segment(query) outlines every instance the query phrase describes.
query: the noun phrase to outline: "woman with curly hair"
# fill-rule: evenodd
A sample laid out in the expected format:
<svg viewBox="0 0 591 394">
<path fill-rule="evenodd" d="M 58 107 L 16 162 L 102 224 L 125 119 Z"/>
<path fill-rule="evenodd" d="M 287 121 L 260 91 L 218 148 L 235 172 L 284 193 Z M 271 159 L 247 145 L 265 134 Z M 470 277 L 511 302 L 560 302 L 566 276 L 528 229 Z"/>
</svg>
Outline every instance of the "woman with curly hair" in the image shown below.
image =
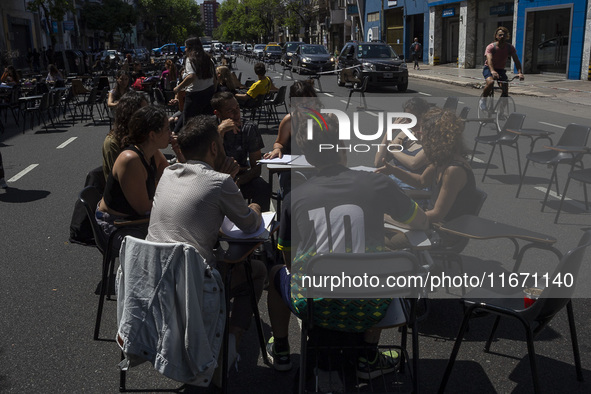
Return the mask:
<svg viewBox="0 0 591 394">
<path fill-rule="evenodd" d="M 185 41 L 186 51 L 183 79 L 173 90 L 175 94 L 184 90 L 186 91 L 185 101 L 183 111 L 183 119 L 185 124 L 193 117 L 199 115 L 213 115 L 213 110 L 210 103 L 212 97 L 215 92 L 215 67 L 210 55 L 205 52 L 199 38 L 195 37 L 191 37 Z"/>
<path fill-rule="evenodd" d="M 415 174 L 394 166 L 388 163 L 376 170 L 376 172 L 393 175 L 409 185 L 421 189 L 429 186 L 432 194 L 426 214 L 431 224 L 448 221 L 463 214 L 473 211 L 473 207 L 477 202 L 475 180 L 473 172 L 464 154 L 462 135 L 464 128 L 464 122 L 453 113 L 437 108 L 432 108 L 425 115 L 419 131 L 421 144 L 430 163 L 421 174 Z"/>
<path fill-rule="evenodd" d="M 140 93 L 131 90 L 119 99 L 119 103 L 115 109 L 115 121 L 113 127 L 105 138 L 102 149 L 103 159 L 103 172 L 106 180 L 111 172 L 116 159 L 124 147 L 122 142 L 124 137 L 128 136 L 128 127 L 129 121 L 134 113 L 141 108 L 148 105 L 144 95 Z"/>
</svg>

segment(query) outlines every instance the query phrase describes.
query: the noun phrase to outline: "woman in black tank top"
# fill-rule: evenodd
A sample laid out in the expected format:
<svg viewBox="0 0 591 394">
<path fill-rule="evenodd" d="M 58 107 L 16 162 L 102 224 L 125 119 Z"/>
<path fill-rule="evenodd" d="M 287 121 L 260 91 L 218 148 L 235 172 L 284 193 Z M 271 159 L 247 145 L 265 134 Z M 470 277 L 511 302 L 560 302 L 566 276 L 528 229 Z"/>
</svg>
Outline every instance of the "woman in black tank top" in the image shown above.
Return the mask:
<svg viewBox="0 0 591 394">
<path fill-rule="evenodd" d="M 107 236 L 114 230 L 113 224 L 114 220 L 119 218 L 140 217 L 148 215 L 151 209 L 157 182 L 168 163 L 160 150 L 167 147 L 171 136 L 168 120 L 165 112 L 153 106 L 147 106 L 140 109 L 133 114 L 129 122 L 129 135 L 122 140 L 128 146 L 117 158 L 108 178 L 103 198 L 99 203 L 96 214 L 97 220 Z"/>
<path fill-rule="evenodd" d="M 464 128 L 464 122 L 453 113 L 435 107 L 428 111 L 421 126 L 421 136 L 420 140 L 426 155 L 431 164 L 420 174 L 414 174 L 388 164 L 378 169 L 377 172 L 394 175 L 409 185 L 419 188 L 431 187 L 432 193 L 429 208 L 426 213 L 431 224 L 446 221 L 470 211 L 472 206 L 476 203 L 475 195 L 476 191 L 474 175 L 464 155 L 462 136 Z"/>
</svg>

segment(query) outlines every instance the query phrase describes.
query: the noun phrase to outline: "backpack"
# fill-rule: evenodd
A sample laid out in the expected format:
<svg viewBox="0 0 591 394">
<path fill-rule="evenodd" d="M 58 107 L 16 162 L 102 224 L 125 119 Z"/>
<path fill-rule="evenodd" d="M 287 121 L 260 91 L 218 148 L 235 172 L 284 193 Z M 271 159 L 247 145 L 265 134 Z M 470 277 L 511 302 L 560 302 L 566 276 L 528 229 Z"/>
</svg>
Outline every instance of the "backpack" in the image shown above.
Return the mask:
<svg viewBox="0 0 591 394">
<path fill-rule="evenodd" d="M 420 49 L 420 45 L 418 42 L 414 44 L 414 52 L 418 52 Z"/>
<path fill-rule="evenodd" d="M 76 243 L 84 245 L 95 245 L 94 237 L 89 219 L 83 204 L 77 199 L 74 208 L 72 215 L 70 227 L 70 234 L 69 241 L 72 243 Z M 102 193 L 105 187 L 105 182 L 102 165 L 90 171 L 87 175 L 85 183 L 85 187 L 90 186 L 95 186 Z"/>
</svg>

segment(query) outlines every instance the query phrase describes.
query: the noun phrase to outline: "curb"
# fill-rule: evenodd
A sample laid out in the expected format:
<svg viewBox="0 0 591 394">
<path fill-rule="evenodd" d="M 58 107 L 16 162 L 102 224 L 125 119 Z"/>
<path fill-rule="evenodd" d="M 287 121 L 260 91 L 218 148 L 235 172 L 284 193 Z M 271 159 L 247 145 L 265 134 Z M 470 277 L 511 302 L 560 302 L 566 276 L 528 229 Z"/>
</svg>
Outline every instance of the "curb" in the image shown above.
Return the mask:
<svg viewBox="0 0 591 394">
<path fill-rule="evenodd" d="M 426 75 L 409 74 L 409 78 L 421 79 L 431 81 L 439 82 L 457 86 L 466 87 L 477 89 L 482 89 L 482 84 L 478 82 L 468 82 L 460 81 L 452 79 L 446 79 L 442 77 Z M 516 95 L 535 97 L 550 98 L 557 97 L 554 95 L 547 94 L 536 92 L 532 92 L 522 91 L 515 88 L 511 90 L 511 94 Z"/>
</svg>

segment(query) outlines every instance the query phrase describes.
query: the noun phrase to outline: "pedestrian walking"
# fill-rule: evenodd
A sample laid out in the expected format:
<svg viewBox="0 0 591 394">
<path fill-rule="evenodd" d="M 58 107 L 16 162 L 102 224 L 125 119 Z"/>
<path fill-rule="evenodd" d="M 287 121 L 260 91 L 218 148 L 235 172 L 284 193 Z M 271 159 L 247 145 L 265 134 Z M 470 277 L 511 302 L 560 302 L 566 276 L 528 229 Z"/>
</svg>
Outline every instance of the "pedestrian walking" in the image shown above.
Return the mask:
<svg viewBox="0 0 591 394">
<path fill-rule="evenodd" d="M 415 37 L 413 42 L 410 47 L 410 53 L 411 51 L 412 58 L 414 61 L 414 65 L 413 69 L 415 69 L 420 70 L 419 61 L 420 58 L 422 53 L 422 46 L 417 37 Z"/>
</svg>

